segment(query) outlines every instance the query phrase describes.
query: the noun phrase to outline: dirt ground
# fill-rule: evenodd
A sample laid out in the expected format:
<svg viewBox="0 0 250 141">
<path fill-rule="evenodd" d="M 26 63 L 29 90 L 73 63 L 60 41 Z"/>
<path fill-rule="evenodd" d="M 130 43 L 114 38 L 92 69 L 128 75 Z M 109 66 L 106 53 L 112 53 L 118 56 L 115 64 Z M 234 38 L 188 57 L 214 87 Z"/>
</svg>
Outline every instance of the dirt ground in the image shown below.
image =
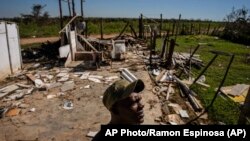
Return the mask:
<svg viewBox="0 0 250 141">
<path fill-rule="evenodd" d="M 125 60 L 121 61 L 113 61 L 111 65 L 104 65 L 96 70 L 90 70 L 82 67 L 68 68 L 63 67 L 65 63 L 52 63 L 52 61 L 42 62 L 35 62 L 40 59 L 35 59 L 29 63 L 24 64 L 24 73 L 15 77 L 0 82 L 0 92 L 3 87 L 19 83 L 27 85 L 37 88 L 26 76 L 25 74 L 29 73 L 45 82 L 48 85 L 56 83 L 61 84 L 52 88 L 42 89 L 36 89 L 30 94 L 24 96 L 24 98 L 13 99 L 7 98 L 0 99 L 0 112 L 2 107 L 9 109 L 1 119 L 0 115 L 0 141 L 33 141 L 37 140 L 46 141 L 88 141 L 93 138 L 86 136 L 90 131 L 95 132 L 99 131 L 102 124 L 107 124 L 110 119 L 109 111 L 105 108 L 102 102 L 102 96 L 107 87 L 115 81 L 120 78 L 120 68 L 127 68 L 138 78 L 143 80 L 146 86 L 142 93 L 142 98 L 144 105 L 144 124 L 163 125 L 167 125 L 171 124 L 176 125 L 184 124 L 193 119 L 201 113 L 196 113 L 190 105 L 186 97 L 181 96 L 175 81 L 159 83 L 157 87 L 150 77 L 153 71 L 148 71 L 146 64 L 149 52 L 142 48 L 140 52 L 134 48 L 136 50 L 127 51 Z M 28 43 L 58 40 L 57 36 L 52 38 L 22 39 L 24 43 Z M 87 72 L 93 75 L 101 76 L 101 82 L 97 83 L 85 78 L 80 77 Z M 193 124 L 211 124 L 207 114 L 206 114 Z M 17 90 L 8 97 L 28 90 L 23 88 L 23 90 Z M 59 82 L 65 76 L 57 76 L 62 73 L 66 73 L 67 79 Z M 64 107 L 67 102 L 73 103 L 68 109 Z M 65 85 L 69 85 L 74 87 L 64 91 Z M 111 76 L 117 76 L 117 79 L 106 81 Z M 105 35 L 104 38 L 112 37 L 115 35 Z M 98 35 L 91 37 L 100 37 Z"/>
<path fill-rule="evenodd" d="M 70 80 L 74 81 L 74 89 L 64 92 L 64 94 L 50 99 L 47 98 L 48 95 L 58 94 L 60 91 L 60 87 L 55 88 L 45 91 L 36 90 L 30 95 L 28 95 L 19 100 L 0 100 L 0 107 L 7 107 L 11 105 L 17 105 L 24 104 L 29 105 L 17 109 L 21 110 L 19 114 L 14 116 L 6 116 L 0 119 L 0 141 L 6 141 L 27 140 L 31 141 L 36 140 L 47 141 L 51 140 L 56 141 L 87 141 L 92 139 L 86 136 L 90 131 L 99 131 L 101 124 L 108 124 L 110 117 L 108 110 L 102 105 L 102 95 L 105 90 L 114 80 L 109 83 L 97 83 L 87 80 L 80 79 L 80 76 L 76 76 L 77 73 L 70 69 L 69 74 Z M 79 71 L 77 72 L 90 72 L 91 75 L 98 75 L 106 77 L 109 76 L 120 76 L 118 69 L 124 67 L 129 68 L 134 75 L 144 81 L 146 86 L 143 92 L 143 99 L 145 115 L 145 119 L 144 124 L 160 124 L 154 121 L 162 115 L 161 108 L 158 97 L 152 93 L 152 84 L 149 76 L 142 59 L 138 56 L 132 53 L 129 56 L 125 61 L 112 62 L 112 70 L 110 66 L 103 66 L 99 69 L 94 71 L 87 70 Z M 49 74 L 56 75 L 62 68 L 55 67 L 49 70 L 44 70 L 42 66 L 29 72 L 35 74 L 39 73 L 42 77 L 43 74 Z M 73 105 L 73 109 L 69 110 L 64 109 L 63 105 L 66 100 L 72 101 Z M 13 81 L 5 81 L 8 83 L 13 83 L 22 82 L 27 84 L 28 80 L 15 80 Z M 88 90 L 83 87 L 87 85 L 91 85 Z M 34 63 L 31 64 L 24 64 L 28 67 L 34 65 Z M 34 112 L 29 109 L 35 108 Z M 152 100 L 154 104 L 152 106 Z"/>
</svg>

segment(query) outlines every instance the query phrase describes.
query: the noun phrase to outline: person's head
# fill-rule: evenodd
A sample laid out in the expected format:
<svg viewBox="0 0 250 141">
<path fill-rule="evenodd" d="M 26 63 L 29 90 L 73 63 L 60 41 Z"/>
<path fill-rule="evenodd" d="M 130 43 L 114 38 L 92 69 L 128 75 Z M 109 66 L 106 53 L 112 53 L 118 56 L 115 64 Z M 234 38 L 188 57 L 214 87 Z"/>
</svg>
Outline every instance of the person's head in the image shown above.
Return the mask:
<svg viewBox="0 0 250 141">
<path fill-rule="evenodd" d="M 143 81 L 139 80 L 135 81 L 132 83 L 122 79 L 115 82 L 104 92 L 103 103 L 107 109 L 111 112 L 111 124 L 139 124 L 143 122 L 144 120 L 144 115 L 143 110 L 144 106 L 141 101 L 142 97 L 140 93 L 144 88 L 144 84 Z"/>
</svg>

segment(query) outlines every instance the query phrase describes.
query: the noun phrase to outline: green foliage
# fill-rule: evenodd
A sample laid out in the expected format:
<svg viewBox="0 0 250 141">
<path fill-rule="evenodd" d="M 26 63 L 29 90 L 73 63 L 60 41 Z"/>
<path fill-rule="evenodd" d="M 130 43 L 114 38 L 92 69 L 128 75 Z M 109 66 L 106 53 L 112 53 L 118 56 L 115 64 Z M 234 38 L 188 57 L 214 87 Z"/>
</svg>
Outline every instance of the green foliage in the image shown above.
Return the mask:
<svg viewBox="0 0 250 141">
<path fill-rule="evenodd" d="M 235 10 L 233 7 L 231 14 L 227 15 L 227 23 L 223 32 L 222 33 L 221 37 L 225 39 L 230 40 L 237 43 L 241 43 L 243 44 L 250 45 L 250 19 L 249 10 L 244 7 L 243 8 Z"/>
</svg>

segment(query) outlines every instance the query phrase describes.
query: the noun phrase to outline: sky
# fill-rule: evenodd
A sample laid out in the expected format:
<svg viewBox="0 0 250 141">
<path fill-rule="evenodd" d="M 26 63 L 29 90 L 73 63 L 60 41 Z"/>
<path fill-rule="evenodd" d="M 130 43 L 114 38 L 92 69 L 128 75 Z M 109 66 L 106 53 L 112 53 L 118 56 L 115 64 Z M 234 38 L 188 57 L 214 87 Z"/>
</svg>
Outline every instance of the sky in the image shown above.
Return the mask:
<svg viewBox="0 0 250 141">
<path fill-rule="evenodd" d="M 180 13 L 182 19 L 198 19 L 205 20 L 205 19 L 217 21 L 222 21 L 231 11 L 233 7 L 236 9 L 242 8 L 244 6 L 248 9 L 250 9 L 250 0 L 85 0 L 83 7 L 84 7 L 84 13 L 85 17 L 128 17 L 137 18 L 141 13 L 147 17 L 154 18 L 158 18 L 162 12 L 164 18 L 178 18 Z M 46 5 L 43 11 L 48 11 L 51 17 L 59 17 L 59 11 L 58 0 L 0 0 L 0 18 L 9 17 L 20 17 L 20 14 L 30 14 L 33 4 L 37 4 Z M 67 5 L 66 0 L 62 0 L 63 15 L 68 15 L 69 13 Z M 75 0 L 76 12 L 80 16 L 80 0 Z"/>
</svg>

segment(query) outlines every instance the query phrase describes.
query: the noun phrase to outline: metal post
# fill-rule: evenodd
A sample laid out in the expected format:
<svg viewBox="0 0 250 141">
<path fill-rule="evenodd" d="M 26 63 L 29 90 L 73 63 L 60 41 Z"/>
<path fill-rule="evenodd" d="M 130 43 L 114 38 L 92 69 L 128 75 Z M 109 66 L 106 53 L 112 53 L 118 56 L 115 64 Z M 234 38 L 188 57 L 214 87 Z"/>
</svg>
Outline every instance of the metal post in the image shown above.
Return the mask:
<svg viewBox="0 0 250 141">
<path fill-rule="evenodd" d="M 181 17 L 181 14 L 179 14 L 179 17 L 176 29 L 175 37 L 175 41 L 176 43 L 177 36 L 179 33 L 179 25 Z"/>
<path fill-rule="evenodd" d="M 100 27 L 101 40 L 102 38 L 103 40 L 103 18 L 101 18 Z"/>
<path fill-rule="evenodd" d="M 76 16 L 75 9 L 75 5 L 74 0 L 72 0 L 72 7 L 73 13 L 73 17 Z"/>
<path fill-rule="evenodd" d="M 81 16 L 84 17 L 83 8 L 83 4 L 84 0 L 81 0 Z"/>
<path fill-rule="evenodd" d="M 190 35 L 192 35 L 193 31 L 193 23 L 191 23 L 190 28 Z"/>
<path fill-rule="evenodd" d="M 59 1 L 59 6 L 60 20 L 60 29 L 64 28 L 63 27 L 62 13 L 61 0 L 57 0 Z"/>
<path fill-rule="evenodd" d="M 160 30 L 159 37 L 163 36 L 162 35 L 162 31 L 163 21 L 162 14 L 160 14 Z"/>
<path fill-rule="evenodd" d="M 68 4 L 69 13 L 69 17 L 72 17 L 70 4 L 70 0 L 67 0 Z"/>
<path fill-rule="evenodd" d="M 87 20 L 85 21 L 86 25 L 85 34 L 85 38 L 88 38 L 88 21 Z"/>
<path fill-rule="evenodd" d="M 139 18 L 139 38 L 142 38 L 143 36 L 143 21 L 142 23 L 143 19 L 143 15 L 141 14 Z"/>
</svg>

